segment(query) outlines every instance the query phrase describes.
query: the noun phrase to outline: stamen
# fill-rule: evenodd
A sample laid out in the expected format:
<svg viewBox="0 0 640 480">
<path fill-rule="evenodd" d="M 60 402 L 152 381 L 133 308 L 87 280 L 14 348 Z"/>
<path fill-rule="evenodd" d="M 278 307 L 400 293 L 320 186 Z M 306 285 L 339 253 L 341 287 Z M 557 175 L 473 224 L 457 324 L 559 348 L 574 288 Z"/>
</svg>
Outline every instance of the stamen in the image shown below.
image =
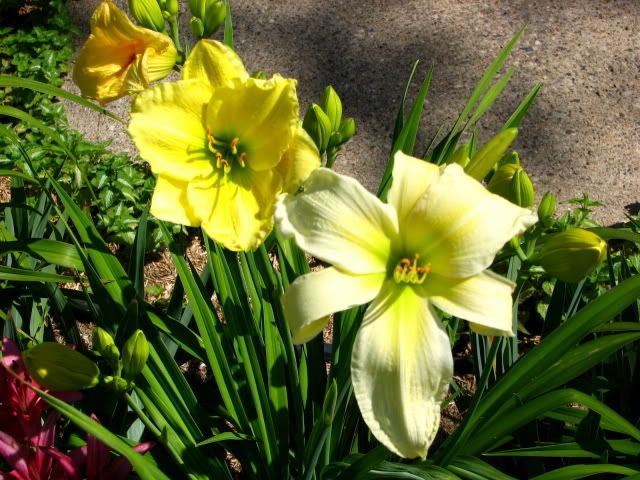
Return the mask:
<svg viewBox="0 0 640 480">
<path fill-rule="evenodd" d="M 234 137 L 230 142 L 229 144 L 231 152 L 235 155 L 237 155 L 237 145 L 239 144 L 240 140 L 240 138 L 238 137 Z"/>
<path fill-rule="evenodd" d="M 420 254 L 415 254 L 412 262 L 407 258 L 402 258 L 395 267 L 393 273 L 394 281 L 397 283 L 401 283 L 422 284 L 426 279 L 431 269 L 430 263 L 423 266 L 418 265 Z"/>
</svg>

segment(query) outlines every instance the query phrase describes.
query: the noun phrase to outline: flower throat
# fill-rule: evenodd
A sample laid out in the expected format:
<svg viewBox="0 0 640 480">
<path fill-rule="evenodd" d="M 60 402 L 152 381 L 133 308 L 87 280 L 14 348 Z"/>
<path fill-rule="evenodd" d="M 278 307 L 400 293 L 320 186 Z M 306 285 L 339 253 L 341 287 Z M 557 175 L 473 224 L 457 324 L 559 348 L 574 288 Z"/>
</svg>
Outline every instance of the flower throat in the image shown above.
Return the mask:
<svg viewBox="0 0 640 480">
<path fill-rule="evenodd" d="M 211 133 L 211 129 L 207 127 L 208 148 L 215 156 L 215 168 L 223 170 L 225 175 L 231 171 L 234 165 L 238 165 L 241 169 L 246 166 L 246 153 L 239 151 L 238 146 L 240 142 L 240 137 L 233 137 L 230 141 L 218 140 Z"/>
</svg>

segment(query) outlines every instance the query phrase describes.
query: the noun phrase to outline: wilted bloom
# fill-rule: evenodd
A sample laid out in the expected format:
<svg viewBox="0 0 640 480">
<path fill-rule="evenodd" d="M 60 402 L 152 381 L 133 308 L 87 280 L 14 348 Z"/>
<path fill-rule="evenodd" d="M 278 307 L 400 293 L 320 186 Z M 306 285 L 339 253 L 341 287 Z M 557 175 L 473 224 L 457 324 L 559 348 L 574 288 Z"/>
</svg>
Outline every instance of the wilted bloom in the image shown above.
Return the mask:
<svg viewBox="0 0 640 480">
<path fill-rule="evenodd" d="M 323 330 L 329 314 L 370 302 L 355 340 L 351 361 L 353 389 L 364 420 L 378 440 L 396 454 L 406 457 L 425 457 L 439 427 L 440 405 L 452 375 L 453 364 L 449 340 L 434 307 L 469 321 L 473 330 L 494 335 L 512 335 L 512 283 L 486 270 L 503 244 L 536 221 L 535 214 L 489 192 L 456 164 L 441 168 L 398 152 L 395 157 L 392 186 L 388 195 L 388 203 L 383 203 L 354 180 L 327 169 L 320 169 L 311 174 L 298 193 L 282 196 L 278 203 L 276 218 L 283 235 L 293 235 L 301 249 L 334 266 L 298 277 L 284 294 L 283 307 L 296 343 L 306 342 Z"/>
<path fill-rule="evenodd" d="M 181 81 L 157 85 L 140 94 L 133 103 L 129 132 L 144 159 L 158 177 L 150 211 L 158 218 L 186 225 L 201 226 L 209 236 L 231 250 L 254 250 L 272 229 L 275 200 L 282 191 L 295 191 L 312 170 L 319 166 L 319 155 L 313 142 L 300 126 L 295 81 L 276 75 L 267 80 L 249 78 L 240 58 L 230 49 L 218 42 L 203 39 L 195 46 L 184 66 Z"/>
<path fill-rule="evenodd" d="M 136 26 L 131 22 L 124 12 L 109 0 L 104 0 L 96 10 L 91 19 L 91 34 L 81 49 L 74 68 L 73 79 L 80 89 L 83 96 L 97 100 L 102 105 L 126 95 L 139 93 L 148 87 L 149 83 L 166 77 L 171 71 L 177 59 L 177 51 L 171 39 L 166 35 L 144 28 Z"/>
</svg>

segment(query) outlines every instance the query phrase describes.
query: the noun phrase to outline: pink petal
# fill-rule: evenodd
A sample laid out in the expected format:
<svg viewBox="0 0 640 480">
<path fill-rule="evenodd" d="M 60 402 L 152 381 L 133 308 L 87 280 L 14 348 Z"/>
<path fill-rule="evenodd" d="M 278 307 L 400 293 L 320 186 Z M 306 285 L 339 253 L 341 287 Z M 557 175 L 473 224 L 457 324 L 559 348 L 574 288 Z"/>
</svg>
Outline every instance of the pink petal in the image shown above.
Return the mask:
<svg viewBox="0 0 640 480">
<path fill-rule="evenodd" d="M 30 478 L 28 465 L 27 461 L 29 453 L 27 449 L 19 445 L 14 438 L 1 431 L 0 432 L 0 455 L 5 459 L 7 463 L 15 469 L 15 474 L 18 478 L 22 477 L 26 479 Z"/>
<path fill-rule="evenodd" d="M 57 449 L 52 447 L 40 447 L 41 451 L 50 456 L 52 459 L 58 461 L 55 470 L 59 471 L 52 478 L 63 478 L 71 480 L 75 480 L 80 478 L 80 472 L 78 466 L 74 464 L 73 459 L 64 454 Z M 64 476 L 60 475 L 64 472 Z"/>
</svg>

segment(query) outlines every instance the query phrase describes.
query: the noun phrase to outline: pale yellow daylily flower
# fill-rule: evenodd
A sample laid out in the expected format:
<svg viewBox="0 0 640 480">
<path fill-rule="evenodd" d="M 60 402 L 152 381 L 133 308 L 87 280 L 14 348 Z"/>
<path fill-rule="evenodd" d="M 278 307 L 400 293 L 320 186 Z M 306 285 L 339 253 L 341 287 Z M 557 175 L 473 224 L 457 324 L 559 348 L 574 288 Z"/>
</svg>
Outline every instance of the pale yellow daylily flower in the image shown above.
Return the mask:
<svg viewBox="0 0 640 480">
<path fill-rule="evenodd" d="M 151 82 L 161 79 L 170 74 L 177 59 L 177 51 L 171 39 L 164 34 L 134 25 L 123 11 L 109 0 L 105 0 L 98 6 L 91 19 L 91 34 L 81 49 L 73 71 L 73 79 L 80 89 L 83 96 L 96 100 L 103 105 L 126 95 L 135 94 L 147 88 Z"/>
<path fill-rule="evenodd" d="M 398 152 L 395 157 L 393 180 L 387 203 L 383 203 L 354 180 L 323 168 L 313 172 L 298 193 L 280 196 L 276 210 L 276 221 L 283 234 L 293 237 L 304 251 L 334 266 L 297 278 L 283 295 L 284 311 L 296 343 L 306 342 L 323 330 L 329 314 L 370 302 L 355 340 L 351 361 L 353 389 L 364 420 L 378 440 L 393 452 L 404 457 L 425 457 L 439 427 L 440 405 L 452 376 L 453 364 L 449 341 L 434 307 L 471 322 L 471 327 L 483 333 L 512 335 L 512 283 L 487 270 L 502 244 L 536 222 L 536 215 L 489 192 L 456 164 L 441 168 Z"/>
<path fill-rule="evenodd" d="M 295 81 L 276 75 L 268 80 L 250 79 L 238 55 L 219 42 L 204 39 L 195 46 L 185 64 L 180 81 L 157 85 L 140 94 L 133 103 L 129 131 L 143 159 L 147 161 L 158 178 L 152 201 L 151 213 L 161 219 L 192 226 L 201 226 L 210 237 L 232 250 L 251 250 L 258 247 L 273 227 L 273 211 L 279 193 L 295 191 L 312 171 L 320 165 L 319 154 L 313 142 L 300 126 Z"/>
</svg>

